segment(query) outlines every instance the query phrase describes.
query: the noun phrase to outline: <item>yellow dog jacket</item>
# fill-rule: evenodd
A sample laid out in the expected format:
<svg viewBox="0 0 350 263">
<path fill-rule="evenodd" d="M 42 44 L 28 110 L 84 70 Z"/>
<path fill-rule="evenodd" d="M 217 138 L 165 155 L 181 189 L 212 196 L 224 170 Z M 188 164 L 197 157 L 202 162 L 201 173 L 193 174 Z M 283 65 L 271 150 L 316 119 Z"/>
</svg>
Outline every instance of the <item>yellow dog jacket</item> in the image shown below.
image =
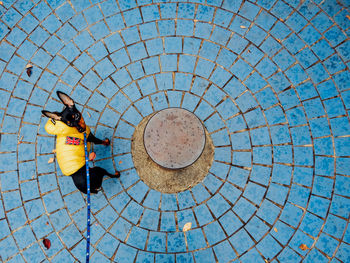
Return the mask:
<svg viewBox="0 0 350 263">
<path fill-rule="evenodd" d="M 70 127 L 61 121 L 52 121 L 50 118 L 45 125 L 45 129 L 47 133 L 57 136 L 56 143 L 56 155 L 59 166 L 63 174 L 67 176 L 71 175 L 77 171 L 85 165 L 84 135 L 83 133 L 79 133 L 75 127 Z M 90 131 L 89 126 L 86 126 L 86 134 L 88 138 Z M 90 151 L 90 143 L 87 143 L 88 151 Z"/>
</svg>

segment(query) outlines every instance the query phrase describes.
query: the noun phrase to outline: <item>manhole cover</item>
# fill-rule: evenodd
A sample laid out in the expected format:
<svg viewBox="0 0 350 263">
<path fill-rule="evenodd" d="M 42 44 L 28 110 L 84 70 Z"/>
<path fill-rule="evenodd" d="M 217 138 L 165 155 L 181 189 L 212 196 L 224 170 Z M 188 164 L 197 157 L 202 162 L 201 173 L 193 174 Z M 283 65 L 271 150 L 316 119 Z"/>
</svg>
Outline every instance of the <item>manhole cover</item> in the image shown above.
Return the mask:
<svg viewBox="0 0 350 263">
<path fill-rule="evenodd" d="M 148 122 L 144 131 L 144 143 L 146 151 L 153 161 L 163 167 L 170 169 L 178 169 L 186 167 L 192 164 L 200 157 L 205 145 L 205 132 L 202 124 L 198 118 L 192 113 L 184 109 L 178 108 L 167 108 L 155 114 Z"/>
</svg>

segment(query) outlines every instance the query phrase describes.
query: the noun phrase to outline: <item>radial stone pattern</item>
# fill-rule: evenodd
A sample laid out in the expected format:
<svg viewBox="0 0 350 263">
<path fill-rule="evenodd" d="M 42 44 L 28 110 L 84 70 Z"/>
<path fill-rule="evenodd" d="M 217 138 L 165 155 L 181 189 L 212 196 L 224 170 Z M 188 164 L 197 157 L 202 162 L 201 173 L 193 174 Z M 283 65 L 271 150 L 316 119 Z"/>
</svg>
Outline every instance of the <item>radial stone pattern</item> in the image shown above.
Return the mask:
<svg viewBox="0 0 350 263">
<path fill-rule="evenodd" d="M 59 111 L 63 108 L 56 95 L 57 90 L 70 94 L 97 138 L 111 138 L 111 147 L 93 146 L 97 155 L 94 164 L 113 172 L 116 168 L 122 172 L 119 179 L 105 178 L 102 191 L 92 197 L 91 262 L 283 262 L 350 262 L 350 171 L 349 136 L 350 80 L 349 1 L 343 0 L 191 0 L 187 1 L 143 0 L 67 0 L 2 0 L 0 6 L 0 119 L 1 126 L 0 161 L 1 196 L 0 205 L 0 262 L 85 262 L 86 208 L 85 196 L 76 189 L 71 178 L 63 176 L 56 162 L 47 162 L 54 157 L 55 138 L 45 132 L 44 125 L 47 119 L 41 116 L 41 110 Z M 204 180 L 184 191 L 168 194 L 151 189 L 141 180 L 134 166 L 131 151 L 131 140 L 136 126 L 146 117 L 168 107 L 183 108 L 195 114 L 203 123 L 215 147 L 214 160 Z M 25 69 L 28 64 L 32 64 L 32 76 L 28 76 Z M 48 250 L 41 241 L 45 238 L 52 242 Z M 191 229 L 183 233 L 185 223 L 191 223 Z"/>
</svg>

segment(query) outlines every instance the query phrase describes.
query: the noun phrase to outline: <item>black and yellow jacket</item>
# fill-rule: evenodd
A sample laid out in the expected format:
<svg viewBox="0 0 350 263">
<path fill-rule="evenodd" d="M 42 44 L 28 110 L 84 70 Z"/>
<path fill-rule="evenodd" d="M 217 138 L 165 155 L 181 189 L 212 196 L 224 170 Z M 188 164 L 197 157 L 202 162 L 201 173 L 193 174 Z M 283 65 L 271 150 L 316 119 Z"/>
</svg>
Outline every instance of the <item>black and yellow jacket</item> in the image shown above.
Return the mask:
<svg viewBox="0 0 350 263">
<path fill-rule="evenodd" d="M 52 121 L 50 118 L 45 125 L 45 129 L 47 133 L 57 136 L 56 143 L 56 155 L 59 166 L 63 174 L 67 176 L 71 175 L 77 171 L 85 165 L 84 135 L 83 133 L 79 133 L 77 129 L 73 127 L 70 127 L 61 121 Z M 91 131 L 87 125 L 86 130 L 87 138 Z M 90 151 L 90 143 L 87 143 L 88 151 Z"/>
</svg>

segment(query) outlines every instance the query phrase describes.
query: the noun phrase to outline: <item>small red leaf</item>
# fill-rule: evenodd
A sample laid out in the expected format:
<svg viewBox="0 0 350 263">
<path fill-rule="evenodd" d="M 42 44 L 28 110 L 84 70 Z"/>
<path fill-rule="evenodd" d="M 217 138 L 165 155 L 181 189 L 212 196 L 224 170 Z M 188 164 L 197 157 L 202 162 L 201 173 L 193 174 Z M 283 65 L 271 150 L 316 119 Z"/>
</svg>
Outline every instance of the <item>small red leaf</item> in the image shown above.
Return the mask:
<svg viewBox="0 0 350 263">
<path fill-rule="evenodd" d="M 43 241 L 43 243 L 46 249 L 49 249 L 51 247 L 51 243 L 49 239 L 44 238 Z"/>
<path fill-rule="evenodd" d="M 34 67 L 30 64 L 29 63 L 26 67 L 26 72 L 29 78 L 30 77 L 32 73 L 32 69 Z"/>
</svg>

